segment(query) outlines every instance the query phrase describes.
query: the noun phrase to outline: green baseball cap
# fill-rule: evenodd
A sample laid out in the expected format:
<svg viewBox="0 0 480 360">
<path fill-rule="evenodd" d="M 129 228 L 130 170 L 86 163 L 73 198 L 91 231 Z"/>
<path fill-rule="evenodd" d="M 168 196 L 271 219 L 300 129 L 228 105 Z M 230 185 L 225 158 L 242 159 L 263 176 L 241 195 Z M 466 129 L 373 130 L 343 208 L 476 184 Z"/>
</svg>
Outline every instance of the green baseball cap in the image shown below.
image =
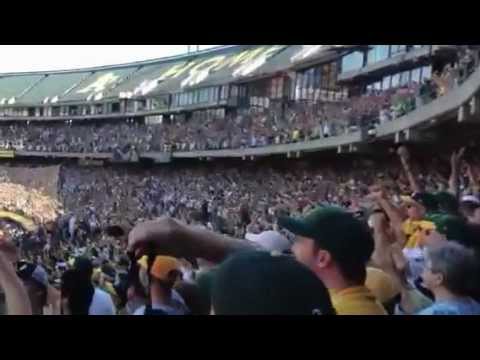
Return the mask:
<svg viewBox="0 0 480 360">
<path fill-rule="evenodd" d="M 437 212 L 438 210 L 438 204 L 439 206 L 437 199 L 433 194 L 426 192 L 422 192 L 418 193 L 414 193 L 411 197 L 413 200 L 425 207 L 425 208 L 428 213 Z"/>
<path fill-rule="evenodd" d="M 303 218 L 298 218 L 284 217 L 278 219 L 278 224 L 296 235 L 313 239 L 317 246 L 330 252 L 335 260 L 339 262 L 356 262 L 367 263 L 370 259 L 374 249 L 374 240 L 367 226 L 357 219 L 350 213 L 335 207 L 319 207 L 311 211 Z"/>
<path fill-rule="evenodd" d="M 461 218 L 457 216 L 448 215 L 442 214 L 438 214 L 429 216 L 429 220 L 434 223 L 437 231 L 442 234 L 446 236 L 447 240 L 456 241 L 463 244 L 469 244 L 471 241 L 472 232 L 470 228 L 466 222 Z"/>
<path fill-rule="evenodd" d="M 211 300 L 216 315 L 336 315 L 328 291 L 321 280 L 310 270 L 291 256 L 279 255 L 273 255 L 267 252 L 249 251 L 233 255 L 221 264 L 214 273 L 211 285 Z"/>
<path fill-rule="evenodd" d="M 458 208 L 459 204 L 457 198 L 449 192 L 443 191 L 439 192 L 434 195 L 436 201 L 438 205 L 438 210 L 442 213 L 454 215 L 458 213 Z"/>
</svg>

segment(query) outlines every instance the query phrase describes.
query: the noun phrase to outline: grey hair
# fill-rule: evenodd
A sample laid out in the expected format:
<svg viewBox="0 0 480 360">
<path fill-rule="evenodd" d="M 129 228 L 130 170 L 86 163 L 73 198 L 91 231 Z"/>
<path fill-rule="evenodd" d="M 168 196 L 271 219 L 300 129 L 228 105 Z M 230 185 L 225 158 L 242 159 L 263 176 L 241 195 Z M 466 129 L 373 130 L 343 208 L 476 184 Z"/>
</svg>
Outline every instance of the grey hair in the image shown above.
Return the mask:
<svg viewBox="0 0 480 360">
<path fill-rule="evenodd" d="M 440 273 L 444 276 L 443 284 L 448 290 L 457 295 L 462 296 L 469 296 L 474 291 L 477 280 L 477 265 L 476 256 L 473 250 L 469 249 L 458 243 L 451 241 L 439 246 L 426 247 L 426 257 L 431 264 L 431 271 L 435 273 Z"/>
</svg>

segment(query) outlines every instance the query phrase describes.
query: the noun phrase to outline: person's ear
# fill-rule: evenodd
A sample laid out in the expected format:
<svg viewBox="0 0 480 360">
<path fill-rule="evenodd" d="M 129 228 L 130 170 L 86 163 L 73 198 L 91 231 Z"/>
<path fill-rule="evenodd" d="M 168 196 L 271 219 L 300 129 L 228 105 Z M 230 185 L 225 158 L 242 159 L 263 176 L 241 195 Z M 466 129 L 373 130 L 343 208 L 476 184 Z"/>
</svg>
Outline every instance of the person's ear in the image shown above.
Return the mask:
<svg viewBox="0 0 480 360">
<path fill-rule="evenodd" d="M 331 258 L 331 254 L 328 251 L 321 249 L 317 251 L 315 258 L 315 263 L 318 268 L 325 268 L 329 266 L 332 260 Z"/>
<path fill-rule="evenodd" d="M 436 287 L 438 287 L 442 285 L 444 281 L 444 275 L 440 273 L 433 273 L 433 275 L 432 279 L 435 286 Z"/>
</svg>

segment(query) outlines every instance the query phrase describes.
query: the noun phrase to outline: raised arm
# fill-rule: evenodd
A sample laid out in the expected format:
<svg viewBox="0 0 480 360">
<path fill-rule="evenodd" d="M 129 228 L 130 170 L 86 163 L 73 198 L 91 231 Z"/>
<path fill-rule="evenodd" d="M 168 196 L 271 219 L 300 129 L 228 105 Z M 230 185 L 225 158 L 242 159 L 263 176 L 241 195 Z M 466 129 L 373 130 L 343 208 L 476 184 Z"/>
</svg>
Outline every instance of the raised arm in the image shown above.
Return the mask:
<svg viewBox="0 0 480 360">
<path fill-rule="evenodd" d="M 410 158 L 410 154 L 406 146 L 402 146 L 397 150 L 397 154 L 399 155 L 402 166 L 407 176 L 412 191 L 417 192 L 417 193 L 422 192 L 422 189 L 420 185 L 414 175 L 411 166 Z"/>
<path fill-rule="evenodd" d="M 372 193 L 368 196 L 375 201 L 379 207 L 383 210 L 390 220 L 391 225 L 393 229 L 402 229 L 403 222 L 406 218 L 406 214 L 403 213 L 400 209 L 393 205 L 386 195 L 384 190 L 379 186 L 374 186 L 370 189 Z"/>
<path fill-rule="evenodd" d="M 256 245 L 246 240 L 240 240 L 228 237 L 205 229 L 200 227 L 189 226 L 177 220 L 167 217 L 156 220 L 145 222 L 138 225 L 133 228 L 129 235 L 129 251 L 135 251 L 136 255 L 147 254 L 152 251 L 158 254 L 168 255 L 183 258 L 201 258 L 214 263 L 217 263 L 222 261 L 231 254 L 243 250 L 248 250 L 257 249 Z"/>
<path fill-rule="evenodd" d="M 377 226 L 374 230 L 374 237 L 377 244 L 383 242 L 383 247 L 378 255 L 377 261 L 379 261 L 378 266 L 390 275 L 400 290 L 401 296 L 400 302 L 395 311 L 396 314 L 413 314 L 429 305 L 432 302 L 407 282 L 408 262 L 403 253 L 401 244 L 401 239 L 389 240 L 387 239 L 392 236 L 395 237 L 399 234 L 393 229 L 389 230 L 387 226 Z"/>
<path fill-rule="evenodd" d="M 471 164 L 467 163 L 466 164 L 468 177 L 469 177 L 470 186 L 475 194 L 478 195 L 480 192 L 480 184 L 478 180 L 478 175 L 476 171 Z"/>
<path fill-rule="evenodd" d="M 459 170 L 461 159 L 463 156 L 465 149 L 464 147 L 457 152 L 454 151 L 452 155 L 451 156 L 451 171 L 449 181 L 449 192 L 455 196 L 456 197 L 458 197 L 459 193 L 459 187 L 458 180 Z"/>
<path fill-rule="evenodd" d="M 0 251 L 0 285 L 3 289 L 5 295 L 7 312 L 8 315 L 32 315 L 32 310 L 28 295 L 22 282 L 18 277 L 12 264 L 4 253 Z"/>
</svg>

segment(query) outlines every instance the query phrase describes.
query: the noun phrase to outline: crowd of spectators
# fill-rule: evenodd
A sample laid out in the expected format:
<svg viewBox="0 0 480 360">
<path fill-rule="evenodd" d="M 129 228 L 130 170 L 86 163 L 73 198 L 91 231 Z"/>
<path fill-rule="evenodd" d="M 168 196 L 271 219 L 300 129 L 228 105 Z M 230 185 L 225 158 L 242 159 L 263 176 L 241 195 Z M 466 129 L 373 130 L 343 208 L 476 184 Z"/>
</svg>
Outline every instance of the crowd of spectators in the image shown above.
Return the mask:
<svg viewBox="0 0 480 360">
<path fill-rule="evenodd" d="M 479 314 L 476 274 L 478 241 L 476 236 L 480 210 L 479 162 L 471 157 L 464 161 L 464 149 L 453 153 L 449 162 L 440 158 L 425 165 L 413 160 L 405 146 L 397 150 L 400 161 L 378 162 L 366 160 L 323 162 L 321 166 L 298 162 L 285 165 L 243 166 L 241 172 L 237 167 L 216 164 L 199 167 L 148 169 L 62 166 L 59 192 L 66 213 L 56 221 L 40 227 L 37 233 L 20 242 L 20 252 L 13 250 L 11 238 L 28 236 L 4 223 L 0 244 L 0 280 L 8 313 L 177 315 L 190 314 L 398 314 L 409 313 L 432 314 Z M 297 302 L 291 302 L 285 294 L 296 290 L 306 295 Z M 261 289 L 268 283 L 271 288 L 268 298 Z M 248 295 L 241 283 L 249 281 Z M 145 242 L 154 244 L 146 253 Z M 297 261 L 281 252 L 293 253 Z"/>
<path fill-rule="evenodd" d="M 132 149 L 138 152 L 161 151 L 181 151 L 254 147 L 295 142 L 340 135 L 364 128 L 372 131 L 377 126 L 400 117 L 446 93 L 464 82 L 477 66 L 478 60 L 469 48 L 461 50 L 457 63 L 445 65 L 440 72 L 435 72 L 430 79 L 424 79 L 421 84 L 413 82 L 385 90 L 370 88 L 362 95 L 351 96 L 348 100 L 311 103 L 307 101 L 287 102 L 269 102 L 268 108 L 257 106 L 246 108 L 239 108 L 235 111 L 213 110 L 196 111 L 187 116 L 186 114 L 167 116 L 159 124 L 149 125 L 139 121 L 129 120 L 101 122 L 52 122 L 48 124 L 40 124 L 32 122 L 23 122 L 0 127 L 0 148 L 42 152 L 107 153 L 126 153 Z"/>
<path fill-rule="evenodd" d="M 327 315 L 384 315 L 391 314 L 450 315 L 480 315 L 480 241 L 480 162 L 474 148 L 432 155 L 411 153 L 406 146 L 399 146 L 388 160 L 365 158 L 282 162 L 243 162 L 241 167 L 223 163 L 154 168 L 61 166 L 58 193 L 64 212 L 54 221 L 32 216 L 37 226 L 31 231 L 8 219 L 0 221 L 0 287 L 3 295 L 0 304 L 7 314 L 104 315 L 240 315 L 244 314 Z M 147 126 L 129 122 L 122 125 L 128 136 L 120 136 L 116 125 L 78 126 L 72 123 L 60 126 L 26 125 L 26 129 L 34 128 L 42 144 L 32 145 L 29 130 L 13 126 L 2 129 L 2 139 L 13 142 L 26 137 L 25 146 L 33 146 L 33 151 L 62 151 L 71 146 L 78 152 L 124 151 L 133 147 L 141 151 L 155 150 L 151 143 L 158 140 L 159 152 L 179 141 L 190 141 L 189 149 L 200 148 L 255 146 L 334 135 L 367 124 L 391 120 L 451 89 L 447 81 L 454 71 L 448 67 L 443 74 L 420 86 L 417 90 L 397 89 L 390 94 L 374 93 L 343 103 L 282 109 L 283 116 L 277 117 L 275 111 L 250 110 L 231 121 L 219 117 L 200 121 L 193 128 L 181 122 Z M 473 62 L 466 53 L 451 84 L 459 84 L 467 78 Z M 10 212 L 21 202 L 21 188 L 16 199 L 7 205 Z M 77 128 L 90 133 L 75 134 Z M 420 155 L 428 159 L 423 164 Z"/>
</svg>

